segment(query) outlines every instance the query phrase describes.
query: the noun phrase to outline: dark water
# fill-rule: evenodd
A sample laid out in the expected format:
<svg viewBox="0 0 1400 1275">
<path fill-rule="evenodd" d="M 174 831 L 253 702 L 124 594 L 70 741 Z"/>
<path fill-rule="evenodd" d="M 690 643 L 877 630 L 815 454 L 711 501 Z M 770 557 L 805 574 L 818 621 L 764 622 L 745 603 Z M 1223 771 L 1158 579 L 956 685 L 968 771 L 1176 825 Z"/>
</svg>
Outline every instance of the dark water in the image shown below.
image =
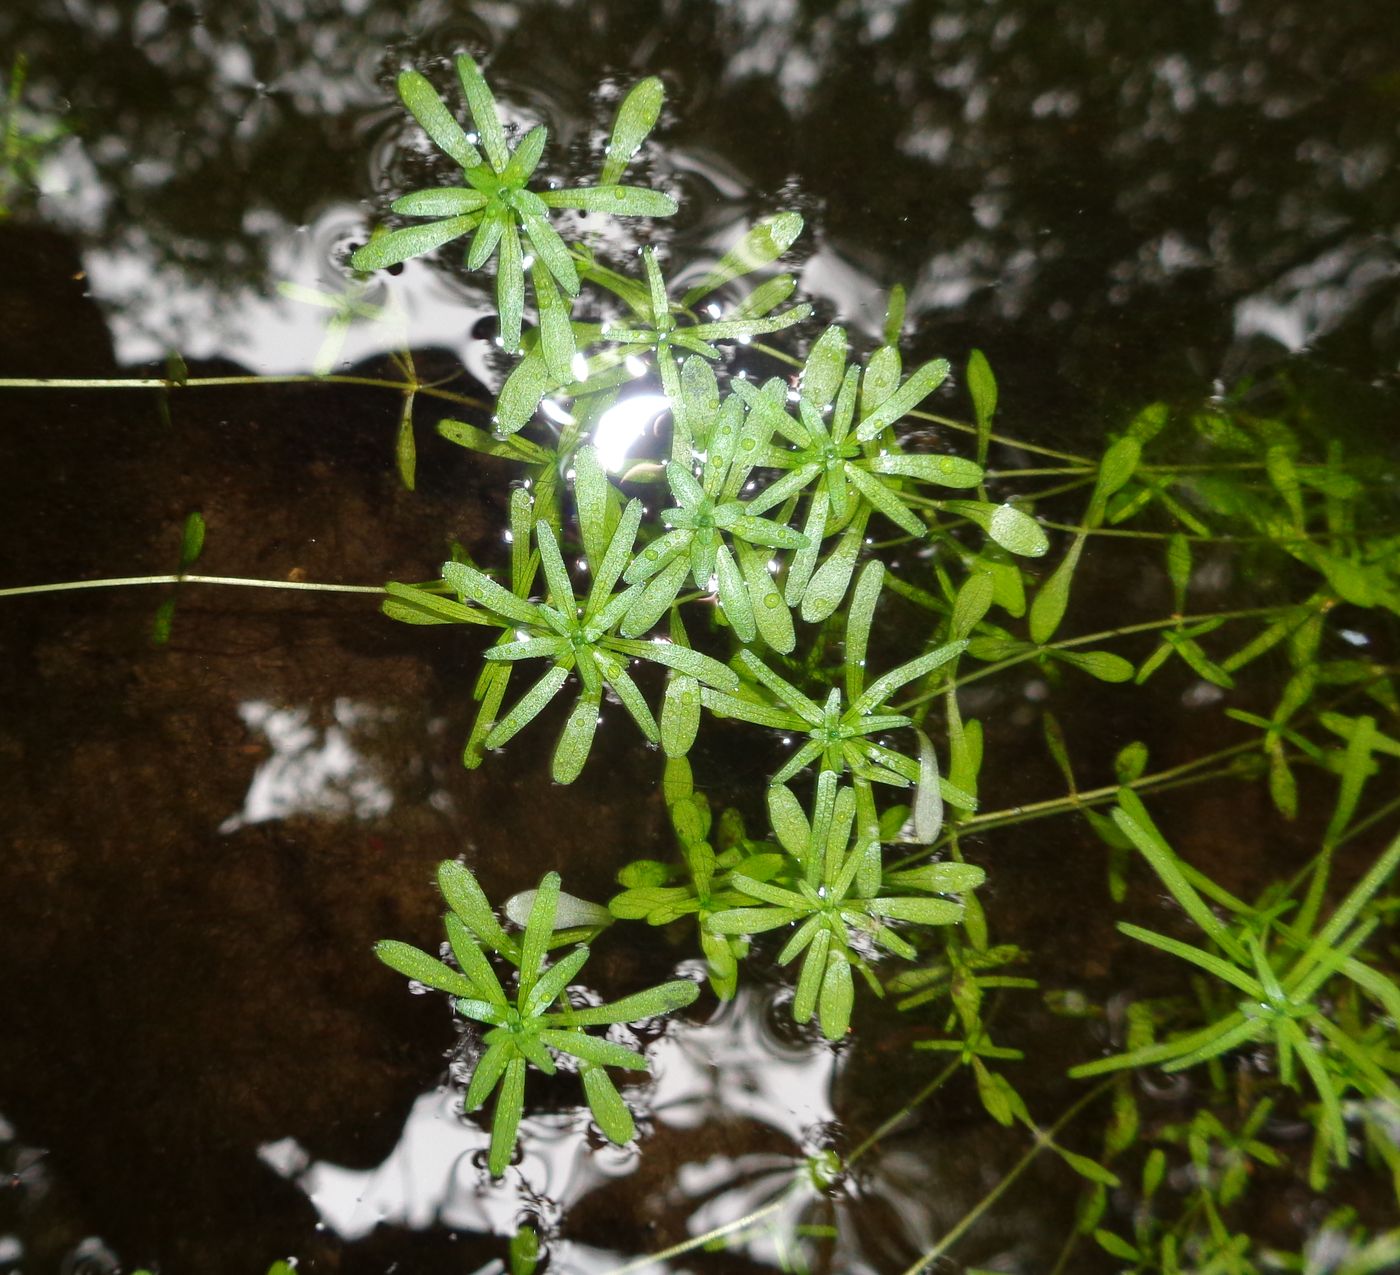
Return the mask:
<svg viewBox="0 0 1400 1275">
<path fill-rule="evenodd" d="M 1008 429 L 1051 447 L 1095 439 L 1126 410 L 1157 397 L 1186 401 L 1283 363 L 1392 422 L 1400 339 L 1400 8 L 1386 4 L 810 3 L 187 4 L 11 1 L 0 12 L 0 65 L 27 54 L 30 103 L 71 130 L 41 170 L 41 194 L 0 225 L 0 376 L 139 375 L 177 347 L 195 375 L 306 371 L 320 342 L 319 318 L 277 297 L 277 279 L 324 286 L 394 193 L 438 178 L 389 88 L 398 68 L 474 50 L 509 110 L 550 124 L 555 176 L 582 172 L 619 85 L 656 72 L 669 92 L 651 171 L 683 204 L 654 240 L 678 264 L 711 255 L 756 215 L 795 206 L 807 217 L 799 277 L 820 315 L 874 338 L 890 284 L 909 285 L 912 357 L 986 350 L 999 374 Z M 375 938 L 437 939 L 436 861 L 462 852 L 498 899 L 557 867 L 574 894 L 605 899 L 621 863 L 670 850 L 654 756 L 613 719 L 583 783 L 548 785 L 549 729 L 529 730 L 480 772 L 459 766 L 479 648 L 473 635 L 390 626 L 364 598 L 186 589 L 169 646 L 149 645 L 153 590 L 6 599 L 0 609 L 0 1166 L 0 1270 L 254 1273 L 291 1254 L 309 1271 L 470 1272 L 499 1257 L 522 1219 L 551 1231 L 551 1270 L 600 1273 L 760 1207 L 824 1146 L 848 1150 L 917 1091 L 930 1072 L 893 1011 L 865 1006 L 853 1040 L 833 1051 L 787 1023 L 783 984 L 760 975 L 723 1011 L 707 999 L 653 1047 L 657 1080 L 628 1094 L 642 1114 L 640 1152 L 595 1145 L 571 1081 L 532 1077 L 524 1161 L 496 1186 L 483 1174 L 484 1131 L 457 1117 L 448 1072 L 454 1026 L 438 998 L 415 998 L 368 956 Z M 389 466 L 397 404 L 371 391 L 313 386 L 185 392 L 162 409 L 156 394 L 2 391 L 0 437 L 1 585 L 171 571 L 183 515 L 198 507 L 210 525 L 205 573 L 372 584 L 431 575 L 454 539 L 487 557 L 502 525 L 503 473 L 432 437 L 433 409 L 421 410 L 419 493 L 400 491 Z M 961 1079 L 880 1143 L 853 1180 L 779 1218 L 841 1227 L 820 1270 L 897 1272 L 954 1223 L 1023 1153 L 1025 1137 L 992 1126 Z M 1098 850 L 1076 822 L 1058 821 L 980 839 L 995 932 L 1031 947 L 1044 985 L 1101 994 L 1125 986 Z M 402 278 L 413 346 L 466 394 L 497 386 L 502 368 L 476 320 L 491 307 L 479 284 L 417 263 Z M 1048 1271 L 1071 1223 L 1076 1186 L 1051 1164 L 1040 1164 L 957 1250 L 959 1261 L 1005 1271 Z M 1215 744 L 1213 719 L 1180 709 L 1178 685 L 1125 721 L 1109 695 L 1065 694 L 1054 706 L 1089 770 L 1139 736 L 1169 765 Z M 1224 846 L 1217 829 L 1268 825 L 1265 795 L 1200 789 L 1163 815 L 1180 836 L 1214 837 L 1224 883 L 1251 889 L 1304 844 L 1276 832 Z M 989 720 L 988 798 L 1001 807 L 1059 794 L 1025 685 L 983 691 L 972 710 Z M 1046 1122 L 1073 1098 L 1063 1068 L 1102 1048 L 1090 1025 L 1055 1020 L 1025 992 L 998 1019 L 1007 1042 L 1034 1050 L 1016 1083 Z M 588 975 L 620 995 L 693 955 L 686 938 L 600 941 Z M 752 783 L 773 756 L 734 753 L 739 733 L 707 725 L 696 781 L 759 819 Z M 1122 610 L 1125 572 L 1162 613 L 1157 567 L 1126 555 L 1098 566 L 1100 619 Z M 745 1247 L 649 1269 L 740 1272 L 778 1267 L 782 1243 L 763 1232 Z M 372 336 L 346 349 L 365 371 L 382 368 Z"/>
</svg>

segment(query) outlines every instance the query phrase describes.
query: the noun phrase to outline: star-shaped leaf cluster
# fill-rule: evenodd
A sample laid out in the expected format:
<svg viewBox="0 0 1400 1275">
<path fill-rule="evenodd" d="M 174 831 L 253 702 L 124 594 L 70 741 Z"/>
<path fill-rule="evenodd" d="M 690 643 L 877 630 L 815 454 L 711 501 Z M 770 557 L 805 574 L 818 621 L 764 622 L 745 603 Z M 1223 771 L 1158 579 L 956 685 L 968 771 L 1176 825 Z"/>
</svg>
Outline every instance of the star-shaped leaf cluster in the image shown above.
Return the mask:
<svg viewBox="0 0 1400 1275">
<path fill-rule="evenodd" d="M 621 1145 L 634 1135 L 634 1119 L 605 1068 L 647 1071 L 647 1059 L 637 1051 L 586 1031 L 587 1027 L 636 1022 L 691 1004 L 699 994 L 697 985 L 687 980 L 672 980 L 609 1004 L 574 1008 L 566 992 L 591 953 L 581 945 L 551 965 L 546 964 L 560 892 L 560 875 L 548 872 L 536 891 L 523 934 L 517 939 L 503 929 L 473 873 L 454 860 L 441 863 L 437 880 L 450 909 L 443 919 L 457 969 L 408 944 L 389 939 L 376 943 L 376 956 L 393 969 L 428 986 L 452 993 L 457 1011 L 487 1026 L 465 1098 L 465 1110 L 476 1111 L 497 1090 L 488 1162 L 491 1175 L 499 1178 L 507 1168 L 524 1108 L 525 1077 L 529 1066 L 553 1076 L 558 1056 L 567 1056 L 578 1064 L 589 1107 L 606 1137 Z M 483 947 L 517 968 L 514 994 L 508 993 Z"/>
<path fill-rule="evenodd" d="M 668 530 L 644 548 L 623 575 L 628 584 L 648 582 L 623 620 L 622 631 L 630 637 L 648 631 L 671 605 L 688 577 L 703 592 L 715 590 L 726 619 L 741 642 L 750 643 L 759 635 L 778 652 L 792 651 L 796 640 L 792 620 L 768 567 L 771 549 L 802 549 L 807 537 L 781 523 L 751 514 L 752 502 L 739 496 L 766 445 L 773 424 L 761 414 L 746 413 L 742 400 L 732 395 L 720 401 L 714 375 L 703 361 L 692 356 L 682 367 L 682 393 L 688 415 L 704 424 L 702 461 L 698 479 L 690 461 L 671 461 L 664 472 L 676 505 L 662 510 L 659 519 Z"/>
<path fill-rule="evenodd" d="M 840 687 L 833 687 L 820 705 L 746 649 L 738 653 L 734 663 L 754 680 L 746 694 L 737 695 L 721 688 L 706 688 L 702 693 L 704 704 L 718 716 L 733 717 L 808 737 L 771 780 L 782 784 L 816 761 L 822 770 L 839 774 L 850 770 L 858 781 L 904 787 L 930 778 L 931 750 L 917 759 L 883 745 L 877 736 L 911 726 L 911 718 L 888 710 L 888 700 L 899 688 L 953 660 L 967 645 L 962 640 L 944 644 L 865 684 L 866 653 L 885 568 L 873 560 L 864 568 L 846 617 L 845 668 L 845 696 Z M 965 806 L 971 799 L 942 783 L 943 795 Z"/>
<path fill-rule="evenodd" d="M 622 166 L 641 143 L 659 112 L 660 81 L 646 80 L 636 87 L 620 107 L 603 176 L 613 179 L 597 186 L 532 190 L 527 186 L 540 162 L 549 133 L 543 124 L 533 127 L 510 150 L 495 100 L 474 60 L 462 54 L 455 64 L 477 134 L 470 138 L 425 77 L 414 69 L 401 72 L 397 85 L 400 98 L 434 143 L 461 167 L 465 185 L 414 191 L 393 202 L 393 212 L 432 220 L 376 236 L 351 257 L 356 270 L 376 270 L 423 254 L 470 233 L 473 237 L 465 261 L 475 271 L 497 253 L 497 303 L 502 343 L 509 352 L 519 350 L 527 268 L 540 314 L 544 357 L 556 375 L 567 376 L 575 350 L 566 297 L 578 296 L 580 282 L 571 253 L 550 222 L 550 211 L 565 208 L 627 216 L 669 216 L 677 210 L 674 200 L 660 191 L 616 184 Z"/>
<path fill-rule="evenodd" d="M 1278 1076 L 1285 1086 L 1298 1088 L 1300 1066 L 1320 1100 L 1319 1140 L 1338 1165 L 1346 1166 L 1349 1156 L 1342 1099 L 1350 1090 L 1400 1109 L 1400 1058 L 1376 1052 L 1354 1034 L 1353 1015 L 1338 1014 L 1330 995 L 1345 979 L 1357 993 L 1373 999 L 1393 1020 L 1400 1017 L 1400 988 L 1385 974 L 1360 958 L 1358 952 L 1381 923 L 1378 915 L 1363 919 L 1364 908 L 1400 866 L 1400 837 L 1394 840 L 1315 931 L 1311 922 L 1284 922 L 1277 908 L 1257 910 L 1229 898 L 1239 917 L 1233 926 L 1221 920 L 1201 895 L 1136 794 L 1125 788 L 1113 813 L 1114 823 L 1146 859 L 1181 906 L 1207 936 L 1214 950 L 1198 947 L 1129 923 L 1119 922 L 1120 932 L 1191 964 L 1240 996 L 1236 1008 L 1199 1029 L 1071 1069 L 1070 1075 L 1084 1077 L 1130 1067 L 1160 1066 L 1167 1071 L 1181 1070 L 1246 1045 L 1270 1042 L 1276 1050 Z"/>
<path fill-rule="evenodd" d="M 531 722 L 562 689 L 573 672 L 582 686 L 553 754 L 552 772 L 556 782 L 571 783 L 585 764 L 595 735 L 605 687 L 616 696 L 650 742 L 660 742 L 661 731 L 641 691 L 627 671 L 631 659 L 641 658 L 681 672 L 708 686 L 738 688 L 738 677 L 718 661 L 675 642 L 630 640 L 618 635 L 618 626 L 644 586 L 636 585 L 619 593 L 614 589 L 630 561 L 642 510 L 640 500 L 633 500 L 615 517 L 616 495 L 590 446 L 576 453 L 575 488 L 586 558 L 593 580 L 585 595 L 577 597 L 554 530 L 543 518 L 534 524 L 533 533 L 547 590 L 544 601 L 527 596 L 534 579 L 533 570 L 520 574 L 508 590 L 465 562 L 444 563 L 443 577 L 465 603 L 475 604 L 509 629 L 508 638 L 486 650 L 487 660 L 501 664 L 540 659 L 550 666 L 501 718 L 493 719 L 504 695 L 504 674 L 495 675 L 499 688 L 483 698 L 476 731 L 486 749 L 500 748 Z"/>
<path fill-rule="evenodd" d="M 810 820 L 789 788 L 778 784 L 769 788 L 769 814 L 776 837 L 795 865 L 791 884 L 759 880 L 737 871 L 730 875 L 730 887 L 754 899 L 752 904 L 713 913 L 705 924 L 716 935 L 752 934 L 792 926 L 796 927 L 777 957 L 782 965 L 803 957 L 793 1008 L 794 1021 L 805 1024 L 816 1013 L 824 1036 L 834 1040 L 846 1034 L 855 997 L 851 967 L 860 969 L 877 996 L 884 993 L 857 948 L 867 940 L 909 960 L 917 951 L 888 924 L 893 920 L 933 926 L 956 923 L 963 915 L 962 903 L 933 896 L 975 889 L 984 879 L 982 868 L 962 863 L 939 863 L 883 874 L 879 838 L 857 825 L 857 798 L 854 789 L 840 784 L 836 773 L 826 769 L 819 775 Z"/>
<path fill-rule="evenodd" d="M 785 382 L 775 379 L 760 387 L 738 380 L 733 387 L 753 411 L 771 417 L 774 441 L 758 464 L 787 471 L 754 502 L 753 513 L 807 502 L 801 528 L 809 543 L 791 562 L 785 584 L 785 600 L 809 622 L 826 619 L 843 603 L 873 515 L 879 513 L 906 533 L 921 540 L 929 538 L 931 513 L 941 508 L 982 525 L 999 544 L 1021 554 L 1044 553 L 1047 541 L 1036 522 L 1017 509 L 984 501 L 931 499 L 918 489 L 926 485 L 956 490 L 977 487 L 985 476 L 980 463 L 946 453 L 906 451 L 891 429 L 947 378 L 950 365 L 940 358 L 926 362 L 901 381 L 902 361 L 894 345 L 879 346 L 864 367 L 846 366 L 846 333 L 833 325 L 813 345 L 802 372 L 800 393 L 791 395 Z M 833 535 L 840 538 L 823 560 L 823 546 Z M 796 397 L 796 417 L 787 407 Z"/>
</svg>

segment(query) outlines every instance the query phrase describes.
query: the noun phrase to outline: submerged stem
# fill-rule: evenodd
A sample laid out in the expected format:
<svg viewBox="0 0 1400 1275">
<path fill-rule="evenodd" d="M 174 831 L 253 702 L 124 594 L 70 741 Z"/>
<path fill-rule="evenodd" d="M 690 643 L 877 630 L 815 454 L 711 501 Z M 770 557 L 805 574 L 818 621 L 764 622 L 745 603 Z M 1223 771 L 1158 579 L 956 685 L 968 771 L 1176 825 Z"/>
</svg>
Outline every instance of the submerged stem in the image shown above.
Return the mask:
<svg viewBox="0 0 1400 1275">
<path fill-rule="evenodd" d="M 382 586 L 371 586 L 272 580 L 249 578 L 212 576 L 193 574 L 168 574 L 151 576 L 106 578 L 14 587 L 0 589 L 0 598 L 103 588 L 167 584 L 198 584 L 322 592 L 369 594 L 381 594 L 385 592 Z"/>
<path fill-rule="evenodd" d="M 401 394 L 410 391 L 460 404 L 485 408 L 490 406 L 475 397 L 441 389 L 436 385 L 409 381 L 350 375 L 283 374 L 206 377 L 194 377 L 181 380 L 160 378 L 0 378 L 0 389 L 128 390 L 135 389 L 175 390 L 197 388 L 300 384 L 338 384 L 391 390 Z"/>
<path fill-rule="evenodd" d="M 904 1271 L 901 1275 L 917 1275 L 930 1269 L 930 1264 L 954 1245 L 1019 1178 L 1041 1152 L 1049 1147 L 1059 1133 L 1078 1115 L 1081 1110 L 1106 1091 L 1113 1082 L 1111 1079 L 1101 1083 L 1082 1096 L 1065 1111 L 1048 1130 L 1039 1131 L 1034 1143 L 1000 1181 L 975 1205 L 931 1248 Z"/>
</svg>

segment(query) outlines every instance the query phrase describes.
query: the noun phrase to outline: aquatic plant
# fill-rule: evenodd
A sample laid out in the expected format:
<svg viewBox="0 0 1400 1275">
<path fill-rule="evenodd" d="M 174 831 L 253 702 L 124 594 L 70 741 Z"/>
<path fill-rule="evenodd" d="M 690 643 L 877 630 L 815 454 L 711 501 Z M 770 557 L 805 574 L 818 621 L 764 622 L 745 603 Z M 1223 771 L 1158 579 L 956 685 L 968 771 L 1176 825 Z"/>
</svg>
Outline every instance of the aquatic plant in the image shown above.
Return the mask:
<svg viewBox="0 0 1400 1275">
<path fill-rule="evenodd" d="M 619 183 L 661 115 L 661 82 L 645 78 L 621 102 L 594 186 L 532 188 L 547 142 L 542 124 L 511 141 L 476 62 L 456 61 L 476 135 L 470 136 L 420 72 L 403 71 L 398 96 L 466 183 L 404 194 L 389 209 L 424 222 L 373 235 L 352 257 L 345 290 L 283 289 L 330 316 L 310 381 L 390 392 L 401 405 L 394 460 L 403 486 L 415 486 L 414 404 L 446 403 L 437 435 L 486 458 L 482 482 L 507 490 L 500 558 L 425 553 L 424 579 L 370 587 L 196 576 L 204 519 L 191 515 L 170 575 L 5 588 L 0 596 L 102 586 L 232 584 L 367 592 L 398 623 L 485 629 L 464 764 L 520 767 L 494 754 L 573 691 L 549 769 L 558 784 L 583 775 L 610 701 L 666 756 L 659 785 L 679 853 L 649 847 L 620 870 L 607 907 L 562 895 L 557 871 L 506 905 L 507 930 L 468 867 L 441 865 L 448 949 L 441 958 L 395 939 L 375 947 L 385 965 L 449 996 L 476 1053 L 463 1103 L 472 1112 L 494 1098 L 488 1172 L 505 1173 L 526 1108 L 526 1072 L 576 1069 L 596 1125 L 615 1143 L 632 1139 L 635 1121 L 606 1069 L 646 1070 L 645 1054 L 590 1030 L 661 1016 L 695 1003 L 700 984 L 677 978 L 612 1002 L 585 1005 L 575 983 L 592 948 L 630 921 L 674 929 L 681 955 L 698 953 L 716 996 L 731 1001 L 759 961 L 788 972 L 792 1017 L 850 1055 L 891 1046 L 861 1038 L 862 1016 L 884 998 L 904 1044 L 942 1066 L 854 1148 L 787 1157 L 745 1215 L 641 1260 L 650 1263 L 783 1226 L 785 1253 L 840 1243 L 839 1196 L 848 1174 L 944 1085 L 967 1083 L 994 1127 L 1030 1144 L 1001 1179 L 907 1268 L 910 1275 L 947 1253 L 1046 1152 L 1082 1179 L 1083 1194 L 1056 1269 L 1071 1270 L 1081 1243 L 1139 1271 L 1319 1269 L 1313 1236 L 1288 1251 L 1248 1233 L 1251 1180 L 1296 1171 L 1275 1126 L 1281 1112 L 1312 1130 L 1312 1158 L 1296 1175 L 1317 1193 L 1360 1157 L 1399 1186 L 1395 949 L 1387 946 L 1400 844 L 1393 836 L 1400 713 L 1394 650 L 1400 591 L 1392 462 L 1344 445 L 1289 377 L 1202 403 L 1151 403 L 1111 423 L 1100 447 L 1082 455 L 994 429 L 1008 413 L 988 359 L 905 361 L 903 290 L 892 288 L 880 339 L 857 352 L 842 325 L 806 333 L 811 310 L 782 266 L 804 226 L 790 208 L 760 218 L 688 289 L 667 286 L 664 243 L 613 263 L 556 209 L 663 217 L 676 208 L 668 194 Z M 1062 988 L 987 899 L 1000 867 L 983 837 L 1065 814 L 1084 820 L 1103 852 L 1105 887 L 1093 910 L 1137 917 L 1143 883 L 1164 887 L 1199 943 L 1123 918 L 1118 934 L 1192 969 L 1190 994 L 1109 1004 L 1116 987 Z M 365 276 L 469 235 L 469 271 L 495 258 L 501 346 L 518 356 L 492 405 L 423 381 L 396 338 L 392 378 L 338 378 L 332 369 L 350 323 L 393 320 L 394 291 Z M 1266 791 L 1279 820 L 1319 824 L 1319 854 L 1247 905 L 1191 858 L 1214 847 L 1160 832 L 1147 805 L 1175 787 L 1208 782 Z M 1094 679 L 1135 732 L 1172 676 L 1222 699 L 1220 746 L 1155 770 L 1147 743 L 1080 739 L 1050 705 Z M 1042 1124 L 1021 1064 L 1044 1067 L 1032 1032 L 997 1012 L 1010 992 L 1077 1026 L 1084 1061 L 1058 1117 Z M 1031 802 L 1008 798 L 996 702 L 966 692 L 1033 679 L 1017 708 L 1038 722 L 1062 794 Z M 768 822 L 755 838 L 737 809 L 696 790 L 688 758 L 703 735 L 789 750 L 725 796 Z M 663 421 L 615 473 L 600 458 L 600 425 L 632 382 L 651 377 L 664 399 Z M 1227 554 L 1278 582 L 1269 602 L 1192 610 Z M 1130 1078 L 1160 1068 L 1205 1077 L 1184 1120 L 1151 1108 Z M 1352 1246 L 1358 1271 L 1393 1262 L 1397 1238 L 1338 1211 L 1327 1226 Z M 179 394 L 258 379 L 190 377 L 174 363 L 168 378 L 80 383 Z M 1126 547 L 1149 600 L 1136 612 L 1102 561 Z M 1113 594 L 1109 628 L 1078 631 L 1086 594 Z M 512 1268 L 531 1269 L 540 1241 L 533 1229 L 512 1248 Z M 157 611 L 153 636 L 169 640 L 177 591 Z M 517 664 L 543 670 L 506 705 Z"/>
<path fill-rule="evenodd" d="M 406 69 L 397 79 L 400 98 L 435 144 L 461 168 L 466 186 L 440 187 L 405 194 L 390 206 L 395 213 L 438 220 L 385 233 L 358 250 L 351 261 L 357 270 L 368 271 L 393 265 L 473 233 L 465 264 L 474 271 L 498 253 L 496 295 L 502 343 L 512 353 L 519 348 L 525 295 L 526 241 L 531 249 L 530 278 L 540 315 L 541 347 L 550 370 L 559 377 L 569 374 L 575 351 L 565 297 L 577 296 L 580 285 L 573 258 L 549 219 L 550 210 L 564 208 L 626 216 L 668 216 L 676 211 L 675 201 L 660 191 L 619 185 L 617 179 L 655 124 L 661 106 L 662 86 L 655 78 L 642 81 L 625 97 L 615 121 L 600 185 L 532 191 L 527 185 L 540 163 L 549 132 L 537 124 L 510 150 L 494 98 L 473 58 L 460 54 L 455 64 L 477 133 L 473 142 L 422 74 Z"/>
<path fill-rule="evenodd" d="M 567 990 L 589 957 L 589 948 L 581 945 L 551 965 L 545 960 L 553 941 L 560 888 L 559 874 L 548 873 L 535 891 L 522 935 L 517 939 L 505 932 L 471 871 L 454 861 L 445 861 L 438 870 L 438 884 L 450 908 L 445 924 L 457 970 L 413 946 L 391 940 L 380 941 L 374 949 L 381 962 L 421 983 L 453 994 L 456 1011 L 487 1026 L 464 1100 L 467 1112 L 478 1110 L 497 1088 L 488 1163 L 492 1176 L 502 1176 L 509 1161 L 525 1106 L 525 1078 L 528 1065 L 553 1076 L 556 1056 L 566 1056 L 577 1063 L 590 1110 L 605 1135 L 615 1143 L 629 1142 L 635 1131 L 631 1114 L 605 1068 L 646 1071 L 646 1057 L 634 1049 L 588 1033 L 586 1027 L 637 1022 L 689 1005 L 698 997 L 698 987 L 688 980 L 674 980 L 607 1004 L 574 1007 Z M 515 994 L 510 998 L 482 949 L 483 945 L 508 961 L 517 971 Z"/>
</svg>

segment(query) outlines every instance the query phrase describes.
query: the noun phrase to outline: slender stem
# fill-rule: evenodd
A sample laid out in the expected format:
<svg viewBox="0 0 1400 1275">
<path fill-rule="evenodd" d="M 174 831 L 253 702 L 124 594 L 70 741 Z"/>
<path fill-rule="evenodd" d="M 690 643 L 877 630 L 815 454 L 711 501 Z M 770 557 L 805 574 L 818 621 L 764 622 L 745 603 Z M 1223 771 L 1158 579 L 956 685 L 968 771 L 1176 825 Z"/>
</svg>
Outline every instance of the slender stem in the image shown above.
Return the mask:
<svg viewBox="0 0 1400 1275">
<path fill-rule="evenodd" d="M 1149 531 L 1123 528 L 1092 527 L 1053 521 L 1043 518 L 1037 519 L 1043 527 L 1077 534 L 1150 540 L 1168 540 L 1178 538 L 1188 541 L 1206 543 L 1252 544 L 1256 543 L 1281 545 L 1306 544 L 1335 539 L 1349 539 L 1355 536 L 1355 531 L 1325 532 L 1287 537 L 1269 536 L 1241 536 L 1226 534 L 1202 535 L 1191 533 Z M 1374 534 L 1378 536 L 1395 534 L 1395 527 L 1375 528 Z"/>
<path fill-rule="evenodd" d="M 910 709 L 951 689 L 956 689 L 1037 657 L 1047 651 L 1068 649 L 1120 637 L 1212 620 L 1228 621 L 1239 619 L 1275 616 L 1292 610 L 1293 606 L 1271 606 L 1191 615 L 1174 615 L 1146 622 L 1114 628 L 1042 645 L 1028 645 L 1026 649 L 934 689 L 912 697 L 895 706 L 895 712 L 907 713 Z"/>
<path fill-rule="evenodd" d="M 79 390 L 157 389 L 170 391 L 189 388 L 248 386 L 271 384 L 337 384 L 386 389 L 401 393 L 414 390 L 424 395 L 471 406 L 487 407 L 480 399 L 439 388 L 435 385 L 351 375 L 284 374 L 264 376 L 253 375 L 191 378 L 181 381 L 164 378 L 0 378 L 0 389 L 45 388 Z"/>
<path fill-rule="evenodd" d="M 1081 1238 L 1078 1228 L 1072 1228 L 1068 1234 L 1055 1264 L 1049 1275 L 1061 1275 L 1067 1267 L 1069 1260 L 1074 1253 Z"/>
<path fill-rule="evenodd" d="M 1083 1109 L 1107 1090 L 1114 1081 L 1110 1080 L 1101 1083 L 1082 1096 L 1066 1110 L 1048 1130 L 1038 1131 L 1035 1142 L 1005 1176 L 932 1247 L 904 1271 L 901 1275 L 918 1275 L 929 1270 L 933 1262 L 950 1248 L 979 1221 L 982 1216 L 1023 1174 L 1042 1151 L 1048 1149 L 1057 1136 Z"/>
<path fill-rule="evenodd" d="M 715 1240 L 745 1229 L 779 1210 L 803 1186 L 800 1176 L 766 1205 L 739 1218 L 653 1254 L 647 1254 L 610 1270 L 606 1275 L 624 1275 L 643 1270 L 704 1246 Z"/>
<path fill-rule="evenodd" d="M 1066 796 L 973 815 L 957 824 L 960 833 L 975 827 L 983 829 L 1021 820 L 1069 811 L 1085 805 L 1096 805 L 1113 799 L 1124 788 L 1135 790 L 1149 790 L 1162 787 L 1230 757 L 1257 750 L 1262 744 L 1252 739 L 1153 774 L 1141 776 L 1127 784 L 1112 784 Z M 1194 779 L 1212 778 L 1233 773 L 1235 767 L 1225 767 L 1206 776 L 1193 775 Z"/>
<path fill-rule="evenodd" d="M 381 594 L 385 591 L 381 586 L 371 586 L 271 580 L 250 578 L 210 576 L 194 574 L 167 574 L 151 576 L 107 578 L 15 587 L 0 589 L 0 598 L 48 593 L 69 592 L 89 589 L 168 584 L 199 584 L 237 586 L 270 589 L 367 594 Z"/>
<path fill-rule="evenodd" d="M 920 1106 L 958 1071 L 961 1065 L 960 1060 L 955 1059 L 943 1069 L 910 1100 L 885 1120 L 859 1143 L 845 1159 L 847 1165 L 853 1164 L 889 1133 L 914 1110 Z"/>
</svg>

